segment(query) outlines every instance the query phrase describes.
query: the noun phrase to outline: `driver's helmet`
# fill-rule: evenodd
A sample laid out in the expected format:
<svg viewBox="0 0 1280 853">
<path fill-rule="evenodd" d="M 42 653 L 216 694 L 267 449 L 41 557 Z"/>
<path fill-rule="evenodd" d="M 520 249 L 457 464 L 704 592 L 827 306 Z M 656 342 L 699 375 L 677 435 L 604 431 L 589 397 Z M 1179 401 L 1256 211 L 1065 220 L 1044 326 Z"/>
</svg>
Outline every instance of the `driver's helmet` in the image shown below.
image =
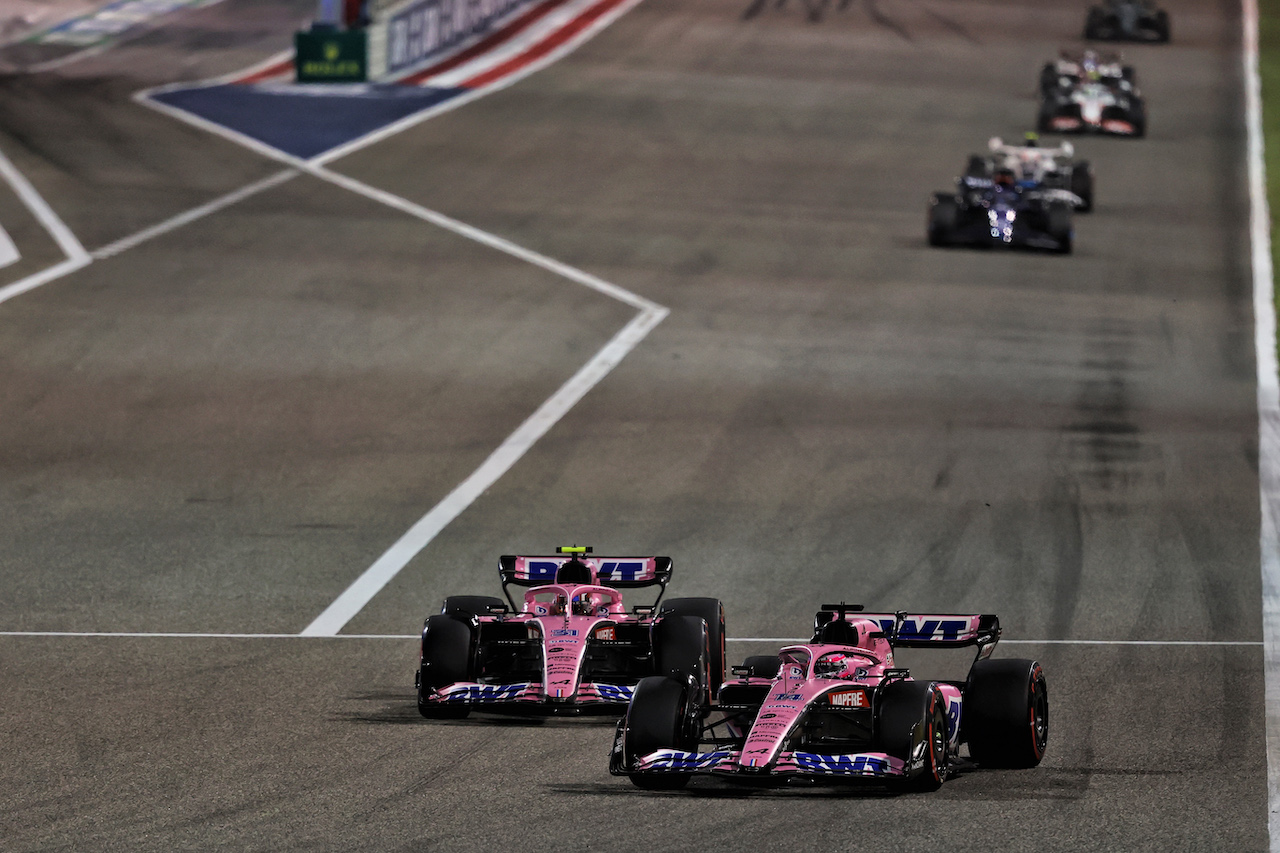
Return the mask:
<svg viewBox="0 0 1280 853">
<path fill-rule="evenodd" d="M 1097 73 L 1100 63 L 1098 54 L 1094 51 L 1090 50 L 1086 50 L 1082 55 L 1081 64 L 1082 69 L 1091 73 Z"/>
<path fill-rule="evenodd" d="M 814 677 L 827 678 L 838 678 L 845 677 L 852 667 L 855 659 L 851 655 L 841 652 L 832 652 L 822 656 L 814 663 L 813 670 Z"/>
<path fill-rule="evenodd" d="M 1024 133 L 1024 147 L 1039 147 L 1039 138 L 1038 133 L 1031 131 Z"/>
<path fill-rule="evenodd" d="M 584 615 L 589 616 L 594 614 L 596 605 L 597 594 L 589 591 L 583 591 L 574 596 L 572 603 L 572 610 L 575 615 Z"/>
<path fill-rule="evenodd" d="M 993 183 L 996 188 L 1013 188 L 1016 183 L 1016 178 L 1013 171 L 1008 168 L 999 168 L 993 174 Z"/>
</svg>

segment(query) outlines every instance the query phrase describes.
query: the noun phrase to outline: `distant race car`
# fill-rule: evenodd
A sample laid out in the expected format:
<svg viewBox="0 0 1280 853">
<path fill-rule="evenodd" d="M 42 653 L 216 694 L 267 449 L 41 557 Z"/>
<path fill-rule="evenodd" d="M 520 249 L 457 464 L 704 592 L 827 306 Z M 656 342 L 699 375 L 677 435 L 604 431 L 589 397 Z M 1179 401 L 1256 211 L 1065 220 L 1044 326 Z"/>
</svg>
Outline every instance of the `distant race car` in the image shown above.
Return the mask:
<svg viewBox="0 0 1280 853">
<path fill-rule="evenodd" d="M 1092 79 L 1123 91 L 1132 91 L 1136 86 L 1136 70 L 1130 65 L 1124 64 L 1122 57 L 1116 53 L 1103 54 L 1090 49 L 1077 52 L 1062 50 L 1057 61 L 1044 64 L 1040 77 L 1040 92 L 1042 98 L 1060 89 L 1068 89 Z"/>
<path fill-rule="evenodd" d="M 1145 101 L 1136 88 L 1108 85 L 1098 77 L 1091 77 L 1074 85 L 1057 88 L 1043 94 L 1036 127 L 1041 132 L 1072 133 L 1093 133 L 1137 137 L 1144 137 L 1146 129 Z"/>
<path fill-rule="evenodd" d="M 1088 40 L 1122 40 L 1166 43 L 1170 40 L 1171 32 L 1168 13 L 1158 8 L 1149 0 L 1107 0 L 1101 4 L 1091 7 L 1087 15 L 1083 37 Z"/>
<path fill-rule="evenodd" d="M 958 181 L 956 193 L 935 193 L 927 214 L 927 237 L 931 246 L 1018 247 L 1043 249 L 1065 254 L 1071 252 L 1074 234 L 1072 212 L 1084 200 L 1070 191 L 1048 187 L 1026 187 L 1019 184 L 1012 170 L 1001 166 L 989 177 L 962 176 Z"/>
<path fill-rule="evenodd" d="M 1001 632 L 995 615 L 860 613 L 860 606 L 822 605 L 811 642 L 783 648 L 778 655 L 750 657 L 721 688 L 718 703 L 707 713 L 700 710 L 694 687 L 671 677 L 650 677 L 639 682 L 625 717 L 618 724 L 610 760 L 610 773 L 627 776 L 638 788 L 678 789 L 695 774 L 709 774 L 734 782 L 769 785 L 795 781 L 829 783 L 877 783 L 905 791 L 933 791 L 952 773 L 970 767 L 1030 768 L 1039 764 L 1046 751 L 1049 723 L 1047 688 L 1042 666 L 1033 660 L 990 659 Z M 965 678 L 953 681 L 919 681 L 895 665 L 894 650 L 908 647 L 942 649 L 973 646 L 978 650 Z"/>
<path fill-rule="evenodd" d="M 506 601 L 490 596 L 461 595 L 445 598 L 441 613 L 426 618 L 421 639 L 420 665 L 415 676 L 419 712 L 427 718 L 462 718 L 473 709 L 494 712 L 544 714 L 623 713 L 637 682 L 647 676 L 677 677 L 694 686 L 706 704 L 716 695 L 724 676 L 724 611 L 719 599 L 683 598 L 660 602 L 672 572 L 671 557 L 590 557 L 590 547 L 558 548 L 555 556 L 500 556 L 499 573 Z M 657 600 L 625 610 L 621 589 L 659 586 Z M 510 586 L 527 588 L 518 604 L 511 596 Z"/>
<path fill-rule="evenodd" d="M 990 179 L 999 168 L 1012 170 L 1018 184 L 1026 189 L 1049 188 L 1065 190 L 1076 196 L 1070 200 L 1074 209 L 1080 212 L 1092 210 L 1094 193 L 1094 173 L 1088 161 L 1074 161 L 1074 147 L 1066 140 L 1053 147 L 1042 145 L 1037 133 L 1027 133 L 1023 145 L 1008 145 L 998 136 L 989 140 L 987 155 L 971 154 L 965 173 L 966 177 Z"/>
</svg>

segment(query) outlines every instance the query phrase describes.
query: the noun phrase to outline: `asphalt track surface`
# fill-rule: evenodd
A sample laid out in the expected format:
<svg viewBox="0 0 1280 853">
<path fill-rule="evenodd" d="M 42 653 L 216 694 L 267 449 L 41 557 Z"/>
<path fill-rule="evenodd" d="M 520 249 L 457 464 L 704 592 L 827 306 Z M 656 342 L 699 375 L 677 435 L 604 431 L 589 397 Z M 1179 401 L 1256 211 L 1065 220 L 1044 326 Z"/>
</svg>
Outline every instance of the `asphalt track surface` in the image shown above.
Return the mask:
<svg viewBox="0 0 1280 853">
<path fill-rule="evenodd" d="M 1079 219 L 1072 257 L 929 249 L 923 239 L 924 204 L 992 134 L 1016 136 L 1032 123 L 1037 68 L 1079 35 L 1084 3 L 833 1 L 814 22 L 798 0 L 648 0 L 570 57 L 513 86 L 337 161 L 332 168 L 592 273 L 672 309 L 668 318 L 344 628 L 346 634 L 412 635 L 447 593 L 496 593 L 496 556 L 586 542 L 603 552 L 671 554 L 677 562 L 673 593 L 722 597 L 733 637 L 801 637 L 818 603 L 842 599 L 887 608 L 999 613 L 1010 641 L 1194 641 L 1198 645 L 1008 644 L 997 653 L 1042 661 L 1053 701 L 1050 752 L 1038 770 L 966 773 L 928 797 L 806 788 L 756 792 L 699 780 L 679 794 L 644 793 L 605 772 L 612 725 L 592 720 L 425 722 L 413 706 L 416 642 L 404 639 L 0 636 L 0 848 L 7 850 L 484 850 L 555 843 L 572 850 L 799 849 L 1267 850 L 1255 392 L 1238 4 L 1170 0 L 1176 43 L 1126 49 L 1151 104 L 1147 140 L 1079 140 L 1098 173 L 1097 212 Z M 301 176 L 0 305 L 0 630 L 297 634 L 633 317 L 634 308 L 309 176 Z M 228 0 L 53 73 L 7 76 L 0 87 L 0 146 L 91 251 L 279 171 L 280 165 L 131 102 L 139 88 L 237 70 L 280 50 L 311 5 Z M 0 219 L 23 253 L 1 284 L 61 261 L 59 249 L 6 188 Z M 731 658 L 768 649 L 739 641 Z"/>
</svg>

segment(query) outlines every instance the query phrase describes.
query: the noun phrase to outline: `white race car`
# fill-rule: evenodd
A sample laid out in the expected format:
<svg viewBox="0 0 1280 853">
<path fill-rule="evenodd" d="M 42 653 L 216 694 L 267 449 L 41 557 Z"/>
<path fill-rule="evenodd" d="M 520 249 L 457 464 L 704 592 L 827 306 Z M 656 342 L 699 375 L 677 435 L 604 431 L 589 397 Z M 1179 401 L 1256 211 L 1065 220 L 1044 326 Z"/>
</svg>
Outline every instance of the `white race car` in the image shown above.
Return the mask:
<svg viewBox="0 0 1280 853">
<path fill-rule="evenodd" d="M 1023 145 L 1008 145 L 999 137 L 990 138 L 988 146 L 990 152 L 985 155 L 970 155 L 966 177 L 990 178 L 998 168 L 1011 170 L 1019 183 L 1026 188 L 1061 191 L 1061 198 L 1069 201 L 1076 211 L 1086 212 L 1092 209 L 1094 193 L 1094 173 L 1088 161 L 1074 161 L 1074 147 L 1066 140 L 1053 147 L 1042 146 L 1036 133 L 1028 133 Z"/>
</svg>

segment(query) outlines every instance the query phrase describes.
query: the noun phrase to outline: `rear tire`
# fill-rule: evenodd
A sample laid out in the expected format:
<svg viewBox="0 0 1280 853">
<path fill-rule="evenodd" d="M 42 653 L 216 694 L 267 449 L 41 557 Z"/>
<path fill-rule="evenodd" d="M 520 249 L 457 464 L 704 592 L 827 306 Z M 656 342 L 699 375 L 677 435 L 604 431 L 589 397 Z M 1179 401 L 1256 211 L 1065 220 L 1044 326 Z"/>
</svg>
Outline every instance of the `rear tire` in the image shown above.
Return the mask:
<svg viewBox="0 0 1280 853">
<path fill-rule="evenodd" d="M 878 750 L 909 763 L 917 749 L 924 743 L 924 765 L 915 776 L 895 781 L 892 787 L 911 792 L 934 791 L 941 787 L 948 773 L 948 739 L 946 705 L 940 692 L 932 682 L 895 681 L 883 688 L 877 712 L 875 741 Z"/>
<path fill-rule="evenodd" d="M 959 207 L 955 197 L 942 193 L 934 194 L 928 214 L 927 227 L 927 234 L 929 245 L 934 246 L 945 246 L 950 244 L 959 219 Z"/>
<path fill-rule="evenodd" d="M 725 639 L 726 635 L 724 610 L 721 600 L 714 598 L 690 597 L 669 600 L 660 608 L 659 615 L 670 613 L 701 618 L 706 623 L 710 653 L 708 660 L 708 687 L 711 698 L 718 696 L 719 690 L 725 679 L 726 671 Z"/>
<path fill-rule="evenodd" d="M 711 654 L 707 624 L 703 618 L 672 613 L 662 617 L 655 622 L 652 631 L 654 675 L 676 679 L 682 683 L 691 676 L 702 692 L 702 704 L 704 708 L 710 706 L 709 665 Z"/>
<path fill-rule="evenodd" d="M 1046 232 L 1057 242 L 1056 252 L 1068 254 L 1072 251 L 1072 214 L 1070 205 L 1064 203 L 1054 202 L 1049 205 L 1047 212 Z"/>
<path fill-rule="evenodd" d="M 690 702 L 694 701 L 687 683 L 663 675 L 643 678 L 637 685 L 628 708 L 625 723 L 624 754 L 634 761 L 661 749 L 673 749 L 692 752 L 697 748 L 697 733 L 693 729 Z M 651 790 L 676 790 L 684 787 L 691 777 L 691 773 L 637 772 L 627 774 L 632 783 L 638 787 Z"/>
<path fill-rule="evenodd" d="M 963 696 L 962 738 L 968 742 L 970 755 L 983 766 L 1005 768 L 1029 768 L 1039 765 L 1047 745 L 1049 723 L 1047 687 L 1043 671 L 1038 662 L 1029 660 L 1001 659 L 980 661 L 973 664 Z"/>
<path fill-rule="evenodd" d="M 1089 40 L 1099 39 L 1105 14 L 1104 10 L 1098 7 L 1091 7 L 1087 17 L 1083 35 L 1084 39 Z"/>
<path fill-rule="evenodd" d="M 1168 43 L 1171 38 L 1171 29 L 1170 20 L 1167 11 L 1161 10 L 1156 14 L 1156 29 L 1158 36 L 1158 41 L 1162 43 Z"/>
<path fill-rule="evenodd" d="M 436 689 L 460 682 L 472 680 L 472 632 L 469 625 L 452 616 L 435 615 L 428 618 L 422 634 L 422 657 L 418 680 L 418 708 L 421 716 L 432 719 L 461 719 L 469 715 L 468 705 L 425 703 L 426 697 Z"/>
<path fill-rule="evenodd" d="M 1070 191 L 1081 198 L 1083 202 L 1082 206 L 1077 210 L 1081 212 L 1089 212 L 1093 210 L 1094 188 L 1094 176 L 1090 164 L 1086 161 L 1082 161 L 1073 165 L 1070 182 Z"/>
</svg>

